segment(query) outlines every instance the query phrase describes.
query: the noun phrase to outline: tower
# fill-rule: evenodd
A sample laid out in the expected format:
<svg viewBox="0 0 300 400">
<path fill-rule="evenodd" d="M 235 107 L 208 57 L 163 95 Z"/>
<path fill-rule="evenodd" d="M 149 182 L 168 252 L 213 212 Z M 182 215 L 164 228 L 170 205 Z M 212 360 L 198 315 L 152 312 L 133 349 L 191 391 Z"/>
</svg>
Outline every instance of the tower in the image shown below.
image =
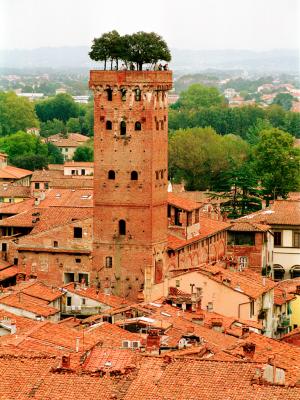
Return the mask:
<svg viewBox="0 0 300 400">
<path fill-rule="evenodd" d="M 143 288 L 145 296 L 153 283 L 158 283 L 162 280 L 165 266 L 167 243 L 167 196 L 168 174 L 167 170 L 168 122 L 168 109 L 167 92 L 172 86 L 172 73 L 168 71 L 91 71 L 89 86 L 94 92 L 94 234 L 93 269 L 100 285 L 115 294 L 135 299 Z"/>
</svg>

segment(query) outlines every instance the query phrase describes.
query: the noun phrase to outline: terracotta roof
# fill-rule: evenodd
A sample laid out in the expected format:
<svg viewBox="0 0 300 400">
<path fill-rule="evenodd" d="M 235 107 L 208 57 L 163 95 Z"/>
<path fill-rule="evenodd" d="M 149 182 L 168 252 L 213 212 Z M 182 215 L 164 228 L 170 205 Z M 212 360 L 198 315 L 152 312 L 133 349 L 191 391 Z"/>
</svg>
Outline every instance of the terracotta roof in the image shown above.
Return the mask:
<svg viewBox="0 0 300 400">
<path fill-rule="evenodd" d="M 278 306 L 280 306 L 289 302 L 296 298 L 295 297 L 295 296 L 286 292 L 286 291 L 282 289 L 277 286 L 274 290 L 274 304 Z"/>
<path fill-rule="evenodd" d="M 248 221 L 262 223 L 266 223 L 270 225 L 300 225 L 300 201 L 290 200 L 276 200 L 271 206 L 266 209 L 253 213 L 243 217 L 239 218 L 239 221 Z"/>
<path fill-rule="evenodd" d="M 168 195 L 168 203 L 180 209 L 188 211 L 192 211 L 200 208 L 200 205 L 193 201 L 192 200 L 184 199 L 174 194 L 169 192 Z"/>
<path fill-rule="evenodd" d="M 192 238 L 187 240 L 181 239 L 175 236 L 171 235 L 168 236 L 168 247 L 173 250 L 175 250 L 200 240 L 211 236 L 221 231 L 228 229 L 230 226 L 230 224 L 226 222 L 215 220 L 202 216 L 200 218 L 200 226 L 199 235 L 195 236 Z"/>
<path fill-rule="evenodd" d="M 54 315 L 60 311 L 54 307 L 48 306 L 47 302 L 22 293 L 16 293 L 11 294 L 0 297 L 0 309 L 2 305 L 10 306 L 10 307 L 19 309 L 31 312 L 37 315 L 40 315 L 44 317 L 48 317 Z"/>
<path fill-rule="evenodd" d="M 53 288 L 48 286 L 44 283 L 40 281 L 36 281 L 32 283 L 30 283 L 26 282 L 25 285 L 17 285 L 18 288 L 21 292 L 33 297 L 45 300 L 48 302 L 52 302 L 57 299 L 63 296 L 63 293 L 59 290 L 53 287 Z"/>
<path fill-rule="evenodd" d="M 16 276 L 18 273 L 18 268 L 14 266 L 12 266 L 5 269 L 2 269 L 0 272 L 0 282 L 9 278 Z"/>
<path fill-rule="evenodd" d="M 0 185 L 0 197 L 14 197 L 29 198 L 30 196 L 30 187 L 26 186 L 15 185 L 7 184 L 4 184 Z"/>
<path fill-rule="evenodd" d="M 231 221 L 231 225 L 229 229 L 231 231 L 253 232 L 265 232 L 269 230 L 271 226 L 263 224 L 255 223 L 251 221 Z"/>
<path fill-rule="evenodd" d="M 93 208 L 93 189 L 87 189 L 54 189 L 54 188 L 47 191 L 45 199 L 40 201 L 39 207 L 47 208 L 48 207 L 77 207 L 75 208 L 84 207 L 88 207 Z"/>
<path fill-rule="evenodd" d="M 31 178 L 31 182 L 49 182 L 56 178 L 63 178 L 63 170 L 38 170 L 34 171 Z"/>
<path fill-rule="evenodd" d="M 71 161 L 67 161 L 64 163 L 64 167 L 87 167 L 92 168 L 94 167 L 94 163 L 92 162 L 87 162 Z"/>
<path fill-rule="evenodd" d="M 38 324 L 40 322 L 34 320 L 11 313 L 5 310 L 0 310 L 0 323 L 2 323 L 7 326 L 11 324 L 11 323 L 15 323 L 16 325 L 16 333 L 19 334 L 30 330 Z"/>
<path fill-rule="evenodd" d="M 124 307 L 129 305 L 131 303 L 123 298 L 109 294 L 106 294 L 101 292 L 95 288 L 93 287 L 82 287 L 79 285 L 76 286 L 76 288 L 74 283 L 70 283 L 64 286 L 64 288 L 68 290 L 70 292 L 78 295 L 82 297 L 89 298 L 112 307 Z"/>
<path fill-rule="evenodd" d="M 114 371 L 123 372 L 128 369 L 132 370 L 137 368 L 137 354 L 131 350 L 126 349 L 104 348 L 97 347 L 92 349 L 89 355 L 84 363 L 82 367 L 84 371 L 94 372 L 101 371 L 111 372 Z"/>
<path fill-rule="evenodd" d="M 31 234 L 42 232 L 57 226 L 63 225 L 77 220 L 82 220 L 88 218 L 92 216 L 92 208 L 74 207 L 53 207 L 45 208 L 35 207 L 28 211 L 22 212 L 17 215 L 0 220 L 0 226 L 29 227 L 33 227 Z"/>
<path fill-rule="evenodd" d="M 29 210 L 31 210 L 34 204 L 34 199 L 28 199 L 23 201 L 15 203 L 4 203 L 0 204 L 0 214 L 5 215 L 14 215 Z"/>
<path fill-rule="evenodd" d="M 54 179 L 50 182 L 49 186 L 52 188 L 79 189 L 84 188 L 89 189 L 93 189 L 93 176 L 90 176 L 86 175 L 84 176 L 66 176 L 62 179 Z"/>
<path fill-rule="evenodd" d="M 245 269 L 242 271 L 233 271 L 226 269 L 220 264 L 212 265 L 210 264 L 206 264 L 198 267 L 200 269 L 199 273 L 207 275 L 211 279 L 216 281 L 223 285 L 227 286 L 233 290 L 243 293 L 251 298 L 255 299 L 264 293 L 272 289 L 276 286 L 276 283 L 270 279 L 263 277 L 259 274 L 255 272 L 250 269 Z"/>
<path fill-rule="evenodd" d="M 7 165 L 7 166 L 0 168 L 0 179 L 20 179 L 32 174 L 32 171 L 15 167 L 13 166 Z"/>
<path fill-rule="evenodd" d="M 277 287 L 283 289 L 286 293 L 290 293 L 293 294 L 297 292 L 297 286 L 300 287 L 300 277 L 297 278 L 289 279 L 282 281 L 277 282 Z"/>
<path fill-rule="evenodd" d="M 67 138 L 77 142 L 85 142 L 89 140 L 89 137 L 86 136 L 79 133 L 68 133 L 67 136 Z M 65 139 L 63 135 L 60 133 L 49 136 L 47 139 L 47 141 L 54 142 L 58 140 L 60 140 Z"/>
</svg>

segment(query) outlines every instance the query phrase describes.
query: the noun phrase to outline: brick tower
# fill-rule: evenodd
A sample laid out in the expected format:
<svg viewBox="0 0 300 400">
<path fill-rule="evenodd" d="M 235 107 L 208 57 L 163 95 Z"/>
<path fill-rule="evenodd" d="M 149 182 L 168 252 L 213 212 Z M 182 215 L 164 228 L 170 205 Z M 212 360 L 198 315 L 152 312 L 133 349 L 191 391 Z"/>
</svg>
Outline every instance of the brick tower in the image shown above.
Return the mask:
<svg viewBox="0 0 300 400">
<path fill-rule="evenodd" d="M 116 294 L 135 299 L 143 288 L 145 297 L 154 282 L 159 283 L 162 279 L 165 267 L 167 238 L 167 194 L 168 174 L 167 170 L 168 114 L 167 92 L 172 86 L 172 73 L 168 71 L 91 71 L 89 86 L 94 92 L 94 239 L 93 268 L 100 287 Z"/>
</svg>

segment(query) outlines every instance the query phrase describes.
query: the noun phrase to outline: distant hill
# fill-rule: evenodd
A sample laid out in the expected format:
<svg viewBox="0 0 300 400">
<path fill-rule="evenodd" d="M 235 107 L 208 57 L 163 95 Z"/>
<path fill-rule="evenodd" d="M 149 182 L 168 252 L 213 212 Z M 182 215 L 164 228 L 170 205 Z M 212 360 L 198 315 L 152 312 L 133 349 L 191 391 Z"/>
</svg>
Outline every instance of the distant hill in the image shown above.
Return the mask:
<svg viewBox="0 0 300 400">
<path fill-rule="evenodd" d="M 235 69 L 265 73 L 270 72 L 279 72 L 298 73 L 300 64 L 299 54 L 298 50 L 277 50 L 258 52 L 246 50 L 187 50 L 171 49 L 173 57 L 171 67 L 176 71 L 191 73 L 197 72 L 212 68 L 217 69 Z M 76 47 L 46 47 L 29 50 L 0 50 L 0 68 L 53 68 L 58 69 L 70 68 L 74 69 L 83 68 L 89 69 L 98 64 L 89 59 L 88 54 L 89 48 L 85 46 L 80 46 Z"/>
</svg>

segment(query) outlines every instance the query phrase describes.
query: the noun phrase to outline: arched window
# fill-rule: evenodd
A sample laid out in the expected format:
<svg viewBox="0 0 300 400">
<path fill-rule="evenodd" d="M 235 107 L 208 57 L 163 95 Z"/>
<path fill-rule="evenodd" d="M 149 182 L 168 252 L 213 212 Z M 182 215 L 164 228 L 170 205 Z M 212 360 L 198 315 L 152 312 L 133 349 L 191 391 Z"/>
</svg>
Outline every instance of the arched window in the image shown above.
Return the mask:
<svg viewBox="0 0 300 400">
<path fill-rule="evenodd" d="M 300 265 L 294 265 L 290 270 L 291 279 L 292 278 L 296 278 L 300 277 Z"/>
<path fill-rule="evenodd" d="M 138 87 L 136 90 L 135 88 L 135 101 L 141 101 L 141 91 Z"/>
<path fill-rule="evenodd" d="M 284 277 L 285 272 L 284 268 L 280 265 L 278 264 L 274 264 L 273 268 L 274 270 L 274 279 L 275 281 L 282 280 Z"/>
<path fill-rule="evenodd" d="M 120 126 L 120 134 L 122 135 L 126 135 L 126 123 L 125 121 L 121 121 Z"/>
<path fill-rule="evenodd" d="M 119 220 L 119 235 L 126 235 L 126 221 L 124 220 Z"/>
<path fill-rule="evenodd" d="M 135 131 L 141 131 L 141 122 L 137 121 L 135 123 Z"/>
<path fill-rule="evenodd" d="M 159 130 L 159 121 L 156 121 L 156 130 Z"/>
<path fill-rule="evenodd" d="M 106 89 L 107 95 L 107 99 L 108 101 L 112 101 L 112 97 L 113 91 L 111 88 L 107 88 L 109 89 Z"/>
<path fill-rule="evenodd" d="M 108 172 L 108 179 L 111 180 L 115 180 L 115 172 L 116 171 L 110 170 Z"/>
<path fill-rule="evenodd" d="M 165 129 L 164 128 L 164 122 L 163 121 L 159 122 L 161 123 L 161 130 Z"/>
<path fill-rule="evenodd" d="M 138 180 L 138 172 L 136 171 L 132 171 L 131 174 L 131 180 Z"/>
<path fill-rule="evenodd" d="M 112 130 L 112 121 L 107 120 L 106 123 L 106 130 Z"/>
</svg>

